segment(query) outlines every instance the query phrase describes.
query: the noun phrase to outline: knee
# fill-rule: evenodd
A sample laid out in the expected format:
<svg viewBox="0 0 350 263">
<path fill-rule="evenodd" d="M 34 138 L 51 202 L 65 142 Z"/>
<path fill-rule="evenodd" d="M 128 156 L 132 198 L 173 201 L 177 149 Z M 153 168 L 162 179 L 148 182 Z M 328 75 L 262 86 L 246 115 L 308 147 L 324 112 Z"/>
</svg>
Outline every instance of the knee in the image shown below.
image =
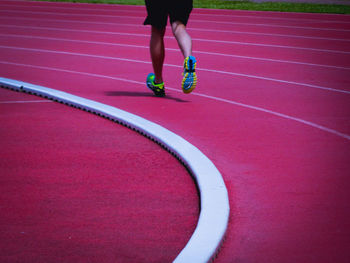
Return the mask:
<svg viewBox="0 0 350 263">
<path fill-rule="evenodd" d="M 156 27 L 153 27 L 152 25 L 152 29 L 151 34 L 153 38 L 159 39 L 163 39 L 165 34 L 165 28 L 160 28 L 160 29 Z"/>
<path fill-rule="evenodd" d="M 184 32 L 186 32 L 186 28 L 184 24 L 178 21 L 171 23 L 171 25 L 172 31 L 174 36 L 176 36 Z"/>
</svg>

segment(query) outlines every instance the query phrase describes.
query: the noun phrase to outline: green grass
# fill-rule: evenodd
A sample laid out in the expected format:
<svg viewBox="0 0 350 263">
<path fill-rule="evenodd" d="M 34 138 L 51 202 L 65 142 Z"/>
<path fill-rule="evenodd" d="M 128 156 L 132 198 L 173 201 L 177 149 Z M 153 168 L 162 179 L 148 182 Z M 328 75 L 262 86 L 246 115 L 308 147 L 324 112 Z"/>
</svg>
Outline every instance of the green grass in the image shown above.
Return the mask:
<svg viewBox="0 0 350 263">
<path fill-rule="evenodd" d="M 293 12 L 323 13 L 350 14 L 350 5 L 340 5 L 320 4 L 298 3 L 274 2 L 255 3 L 248 1 L 214 0 L 194 0 L 194 7 L 199 8 L 229 9 L 249 10 L 270 11 Z M 144 0 L 38 0 L 41 1 L 72 2 L 98 3 L 113 4 L 143 5 L 144 5 Z"/>
<path fill-rule="evenodd" d="M 272 2 L 256 3 L 248 1 L 207 0 L 194 0 L 195 6 L 198 7 L 208 8 L 225 9 L 253 10 L 266 11 L 298 12 L 323 13 L 329 13 L 350 14 L 350 6 L 342 5 L 315 4 L 301 3 Z"/>
</svg>

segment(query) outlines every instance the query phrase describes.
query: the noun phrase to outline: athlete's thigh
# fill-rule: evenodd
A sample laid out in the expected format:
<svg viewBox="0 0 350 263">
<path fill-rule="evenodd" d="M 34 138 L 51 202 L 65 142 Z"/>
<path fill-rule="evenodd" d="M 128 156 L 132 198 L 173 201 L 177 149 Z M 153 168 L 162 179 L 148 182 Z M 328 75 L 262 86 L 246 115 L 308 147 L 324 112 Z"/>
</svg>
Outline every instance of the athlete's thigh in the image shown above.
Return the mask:
<svg viewBox="0 0 350 263">
<path fill-rule="evenodd" d="M 168 0 L 170 21 L 172 23 L 176 21 L 179 21 L 185 25 L 187 24 L 189 17 L 193 7 L 193 1 L 191 0 Z"/>
<path fill-rule="evenodd" d="M 166 27 L 168 14 L 167 5 L 167 1 L 163 0 L 145 0 L 146 7 L 147 11 L 147 17 L 144 23 L 146 25 L 150 25 L 154 26 L 158 28 L 162 28 Z"/>
</svg>

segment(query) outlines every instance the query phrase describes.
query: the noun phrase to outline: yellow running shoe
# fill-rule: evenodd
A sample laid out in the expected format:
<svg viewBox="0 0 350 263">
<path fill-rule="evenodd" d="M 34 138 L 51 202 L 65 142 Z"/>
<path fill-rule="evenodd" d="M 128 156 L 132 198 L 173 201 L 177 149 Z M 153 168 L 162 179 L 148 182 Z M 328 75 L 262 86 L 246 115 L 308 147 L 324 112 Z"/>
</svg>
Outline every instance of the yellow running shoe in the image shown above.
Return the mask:
<svg viewBox="0 0 350 263">
<path fill-rule="evenodd" d="M 193 56 L 189 56 L 185 58 L 184 63 L 184 68 L 182 84 L 182 89 L 184 93 L 189 93 L 193 91 L 197 84 L 197 76 L 195 71 L 196 67 L 196 58 Z"/>
</svg>

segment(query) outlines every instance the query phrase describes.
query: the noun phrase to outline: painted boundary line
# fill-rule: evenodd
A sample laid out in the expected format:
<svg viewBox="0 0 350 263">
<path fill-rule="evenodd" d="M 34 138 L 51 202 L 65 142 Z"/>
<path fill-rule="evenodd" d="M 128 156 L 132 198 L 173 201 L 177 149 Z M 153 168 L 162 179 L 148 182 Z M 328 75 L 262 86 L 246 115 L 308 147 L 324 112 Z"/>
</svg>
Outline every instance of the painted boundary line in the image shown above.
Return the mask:
<svg viewBox="0 0 350 263">
<path fill-rule="evenodd" d="M 302 47 L 285 45 L 267 44 L 251 42 L 233 41 L 226 40 L 212 39 L 192 38 L 192 40 L 197 41 L 217 43 L 232 44 L 252 46 L 279 48 L 292 49 L 305 50 L 312 51 L 329 53 L 350 54 L 350 51 L 333 50 L 329 49 L 315 48 Z M 86 33 L 99 34 L 117 35 L 126 36 L 131 37 L 129 36 L 142 37 L 150 37 L 146 34 L 132 33 L 127 33 L 107 31 L 85 30 L 72 29 L 64 28 L 51 27 L 39 26 L 40 27 L 34 26 L 10 25 L 6 25 L 0 24 L 0 27 L 11 28 L 16 28 L 29 29 L 40 30 L 61 31 Z M 169 36 L 165 36 L 165 39 L 173 39 L 173 37 Z"/>
<path fill-rule="evenodd" d="M 262 57 L 255 57 L 238 55 L 213 52 L 209 52 L 198 50 L 197 49 L 194 53 L 219 56 L 227 57 L 231 57 L 243 59 L 256 60 L 273 62 L 280 63 L 284 63 L 302 65 L 314 67 L 318 67 L 331 68 L 345 70 L 350 70 L 350 67 L 346 67 L 331 65 L 320 64 L 304 62 L 279 59 L 266 58 Z M 135 48 L 149 49 L 149 46 L 136 45 L 132 44 L 123 44 L 108 42 L 94 41 L 64 38 L 46 37 L 42 36 L 26 35 L 8 34 L 4 34 L 0 33 L 0 37 L 26 38 L 33 39 L 37 39 L 53 41 L 61 41 L 77 43 L 104 45 Z M 165 47 L 166 51 L 173 51 L 178 52 L 178 49 Z"/>
<path fill-rule="evenodd" d="M 258 18 L 291 21 L 330 22 L 341 22 L 350 23 L 350 21 L 334 20 L 326 20 L 319 18 L 320 16 L 324 16 L 333 17 L 340 16 L 343 14 L 329 13 L 315 13 L 311 14 L 311 17 L 319 16 L 316 18 L 307 18 L 287 17 L 289 18 L 270 16 L 264 16 L 267 14 L 276 13 L 276 11 L 241 10 L 227 9 L 203 8 L 199 8 L 197 7 L 193 9 L 195 10 L 205 11 L 212 10 L 215 12 L 219 12 L 221 14 L 215 13 L 204 13 L 194 12 L 195 15 L 203 16 L 204 15 L 224 17 L 243 17 L 252 18 L 259 14 Z M 144 14 L 145 10 L 145 5 L 130 5 L 112 4 L 119 10 L 112 8 L 110 4 L 106 4 L 100 3 L 92 8 L 90 3 L 77 3 L 65 2 L 62 6 L 62 2 L 56 3 L 61 5 L 52 6 L 48 3 L 54 3 L 52 2 L 44 2 L 48 5 L 35 5 L 34 8 L 51 8 L 67 10 L 77 10 L 77 4 L 80 10 L 82 5 L 85 7 L 81 10 L 88 11 L 109 11 L 136 13 Z M 1 4 L 1 6 L 10 7 L 29 7 L 26 5 L 20 5 L 26 1 L 11 1 L 17 4 Z M 287 12 L 293 15 L 300 14 L 300 12 Z M 310 17 L 310 13 L 301 13 L 306 16 L 309 15 Z M 119 9 L 124 7 L 127 8 L 123 10 Z M 40 4 L 43 2 L 34 2 Z M 129 11 L 131 7 L 133 10 Z M 241 15 L 242 12 L 245 15 Z M 232 14 L 227 14 L 229 12 Z"/>
<path fill-rule="evenodd" d="M 0 101 L 0 104 L 19 104 L 34 103 L 49 103 L 54 101 L 48 100 L 29 100 L 27 101 Z"/>
<path fill-rule="evenodd" d="M 228 30 L 211 29 L 199 28 L 189 27 L 186 29 L 193 31 L 216 32 L 223 33 L 240 34 L 255 35 L 268 36 L 279 37 L 308 39 L 321 40 L 340 41 L 344 41 L 348 42 L 350 39 L 338 38 L 332 38 L 312 36 L 284 34 L 275 34 L 271 33 L 253 32 L 246 31 Z M 113 22 L 89 21 L 74 20 L 66 19 L 44 19 L 40 18 L 38 19 L 32 18 L 28 18 L 16 17 L 16 20 L 39 21 L 43 21 L 65 23 L 96 24 L 105 25 L 120 26 L 120 25 L 132 27 L 145 27 L 141 24 L 117 23 Z M 12 16 L 1 16 L 1 18 L 8 19 L 12 19 Z M 170 26 L 167 24 L 167 30 L 169 30 Z"/>
<path fill-rule="evenodd" d="M 199 71 L 203 71 L 228 75 L 232 76 L 236 76 L 255 79 L 276 82 L 298 86 L 303 86 L 316 89 L 324 90 L 346 94 L 350 94 L 350 91 L 326 87 L 310 84 L 278 79 L 273 78 L 254 75 L 240 73 L 227 71 L 218 70 L 203 68 L 198 68 Z M 5 46 L 0 45 L 0 48 L 9 49 L 22 50 L 32 52 L 53 53 L 67 55 L 73 55 L 87 57 L 97 58 L 102 59 L 106 59 L 124 61 L 136 63 L 149 64 L 152 62 L 135 59 L 130 59 L 124 58 L 103 56 L 80 53 L 71 52 L 40 49 L 19 47 Z M 182 68 L 182 66 L 178 65 L 164 63 L 164 66 L 176 68 Z M 10 62 L 0 61 L 0 63 L 4 63 L 11 64 Z M 19 63 L 11 63 L 13 64 L 17 64 Z"/>
<path fill-rule="evenodd" d="M 3 78 L 0 77 L 0 86 L 4 88 L 20 91 L 35 95 L 71 106 L 92 113 L 123 125 L 143 135 L 159 144 L 178 159 L 182 164 L 186 166 L 194 177 L 199 188 L 201 208 L 198 222 L 196 228 L 189 241 L 174 261 L 176 263 L 186 263 L 190 262 L 197 263 L 208 262 L 214 259 L 223 241 L 227 228 L 230 208 L 227 189 L 220 173 L 211 161 L 197 148 L 179 136 L 164 128 L 156 124 L 135 115 L 105 104 L 100 103 L 60 91 L 19 81 Z"/>
<path fill-rule="evenodd" d="M 192 19 L 190 23 L 205 23 L 209 22 L 214 24 L 239 25 L 257 26 L 274 27 L 301 29 L 313 30 L 324 31 L 333 31 L 346 32 L 350 32 L 350 30 L 346 29 L 325 28 L 319 27 L 294 26 L 288 25 L 273 24 L 257 23 L 248 23 L 236 22 L 222 21 L 210 20 Z M 113 15 L 91 14 L 68 13 L 48 12 L 35 11 L 13 10 L 5 9 L 1 12 L 10 13 L 15 13 L 38 14 L 48 15 L 67 16 L 73 16 L 96 17 L 101 17 L 116 18 L 116 17 L 136 19 L 141 19 L 137 16 L 117 15 Z"/>
<path fill-rule="evenodd" d="M 350 23 L 350 22 L 346 21 L 336 20 L 324 20 L 317 18 L 290 18 L 267 16 L 258 16 L 259 19 L 267 19 L 289 21 L 303 22 L 307 22 L 314 23 L 312 22 L 323 23 L 335 23 L 339 22 L 344 23 Z M 96 9 L 95 6 L 92 8 L 87 7 L 82 9 L 81 6 L 79 9 L 83 11 L 114 12 L 114 11 L 119 12 L 125 12 L 135 14 L 140 14 L 145 15 L 145 5 L 135 5 L 131 7 L 141 7 L 142 9 L 137 10 L 135 9 L 130 11 L 130 7 L 130 5 L 122 5 L 114 4 L 116 7 L 125 6 L 129 7 L 129 9 L 124 10 L 118 9 L 111 9 L 109 6 L 109 9 L 105 8 L 100 8 Z M 231 18 L 236 17 L 252 18 L 256 17 L 256 14 L 252 15 L 228 14 L 223 14 L 201 13 L 195 12 L 195 10 L 208 10 L 208 8 L 193 8 L 194 12 L 190 15 L 202 16 L 223 17 Z M 10 4 L 0 4 L 1 7 L 9 8 L 14 7 L 22 7 L 26 8 L 30 6 L 14 4 L 8 5 Z M 76 11 L 77 7 L 58 6 L 54 6 L 55 10 L 59 9 Z M 48 5 L 46 6 L 34 6 L 36 9 L 53 8 Z M 254 11 L 244 10 L 237 10 L 240 11 L 254 12 Z M 209 10 L 225 10 L 223 9 L 214 9 L 210 8 Z M 232 11 L 238 11 L 236 10 L 229 10 Z M 104 4 L 98 4 L 102 6 Z M 292 11 L 287 13 L 293 13 Z M 255 11 L 256 13 L 260 11 Z M 307 14 L 306 12 L 302 14 Z M 267 12 L 269 11 L 264 11 Z"/>
<path fill-rule="evenodd" d="M 217 97 L 212 96 L 195 92 L 192 92 L 193 95 L 217 101 L 223 102 L 237 106 L 262 112 L 283 118 L 284 119 L 295 121 L 303 124 L 329 133 L 346 139 L 350 141 L 350 135 L 346 134 L 330 128 L 296 117 L 295 117 L 278 112 L 274 111 L 264 108 L 239 102 Z M 103 75 L 91 73 L 68 70 L 57 68 L 38 66 L 27 64 L 9 62 L 1 61 L 0 59 L 0 64 L 4 64 L 22 67 L 28 67 L 43 70 L 48 70 L 73 74 L 77 74 L 92 77 L 121 81 L 129 83 L 133 83 L 137 84 L 144 85 L 144 83 L 139 81 Z M 167 85 L 167 89 L 172 90 L 176 92 L 183 92 L 178 89 L 172 88 Z"/>
</svg>

